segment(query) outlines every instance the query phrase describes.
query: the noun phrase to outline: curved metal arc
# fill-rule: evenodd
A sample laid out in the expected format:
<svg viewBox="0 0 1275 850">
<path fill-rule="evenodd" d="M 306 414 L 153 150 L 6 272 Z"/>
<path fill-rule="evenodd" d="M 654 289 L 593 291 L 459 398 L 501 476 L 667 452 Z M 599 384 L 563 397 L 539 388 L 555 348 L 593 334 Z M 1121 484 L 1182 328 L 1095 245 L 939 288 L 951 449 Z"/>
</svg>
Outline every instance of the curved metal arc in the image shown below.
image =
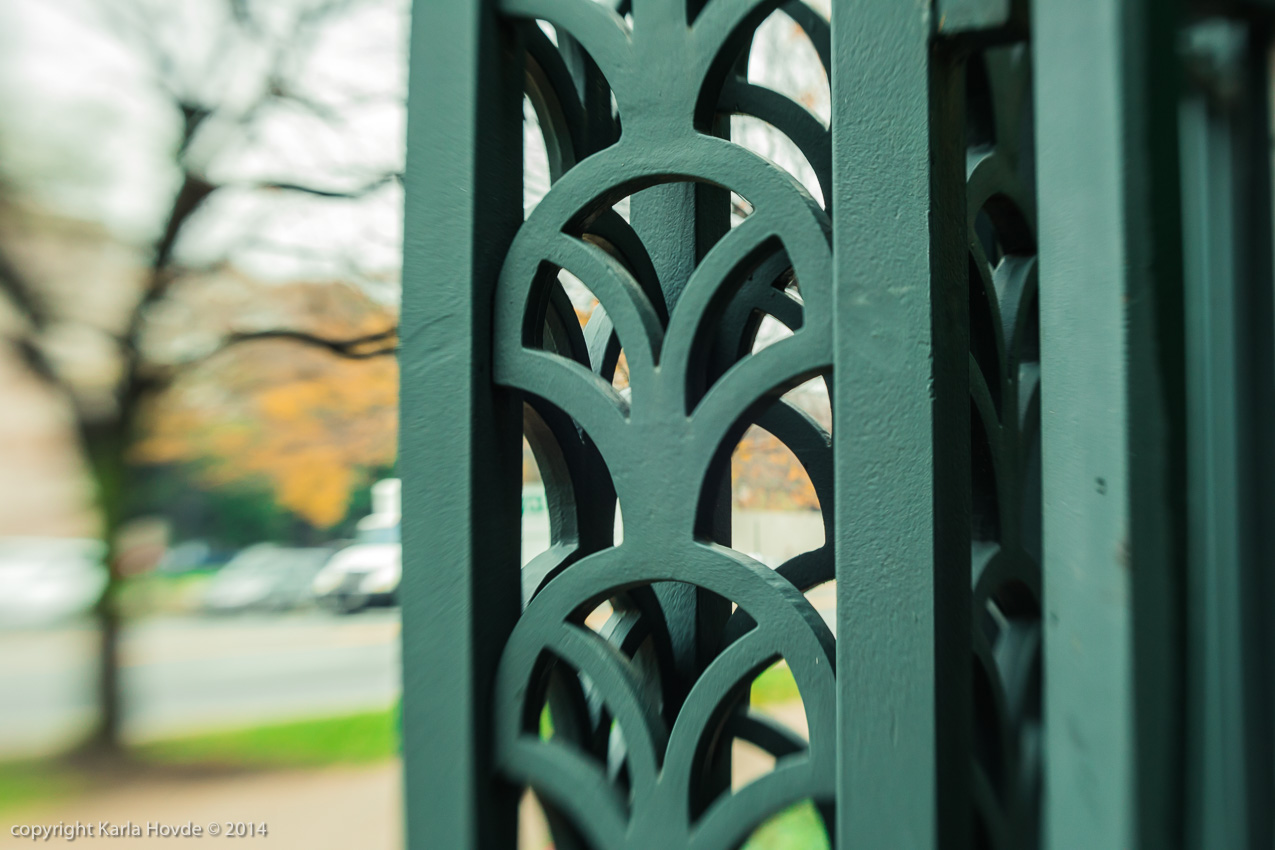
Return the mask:
<svg viewBox="0 0 1275 850">
<path fill-rule="evenodd" d="M 973 587 L 972 602 L 976 610 L 980 610 L 987 600 L 994 599 L 998 591 L 1011 583 L 1023 586 L 1039 608 L 1042 590 L 1042 581 L 1039 568 L 1032 560 L 1029 555 L 1020 549 L 1014 550 L 999 549 L 981 571 L 977 582 Z"/>
<path fill-rule="evenodd" d="M 826 624 L 805 598 L 792 585 L 769 568 L 734 550 L 717 544 L 700 542 L 677 543 L 658 557 L 638 557 L 624 548 L 630 545 L 627 540 L 625 546 L 601 551 L 588 556 L 548 584 L 535 602 L 543 608 L 536 618 L 550 621 L 569 618 L 575 610 L 594 608 L 601 601 L 636 588 L 660 582 L 678 582 L 692 585 L 733 601 L 745 610 L 767 609 L 776 628 L 808 634 L 815 642 L 809 647 L 818 654 L 831 654 L 834 642 Z M 773 604 L 784 599 L 786 606 Z M 650 541 L 661 545 L 667 541 Z"/>
<path fill-rule="evenodd" d="M 780 5 L 780 10 L 804 31 L 819 58 L 826 77 L 831 80 L 831 23 L 809 5 L 799 0 L 790 0 Z"/>
<path fill-rule="evenodd" d="M 1029 446 L 1032 440 L 1038 439 L 1040 434 L 1040 367 L 1038 363 L 1031 362 L 1020 364 L 1018 425 L 1020 450 Z"/>
<path fill-rule="evenodd" d="M 754 30 L 776 9 L 782 5 L 783 0 L 710 0 L 692 22 L 690 48 L 696 56 L 695 72 L 698 79 L 708 79 L 715 69 L 723 69 L 733 64 L 736 56 L 750 41 Z"/>
<path fill-rule="evenodd" d="M 725 734 L 753 745 L 777 758 L 781 758 L 802 753 L 807 749 L 807 741 L 792 730 L 767 715 L 752 710 L 738 712 L 731 717 L 723 730 Z"/>
<path fill-rule="evenodd" d="M 622 351 L 622 346 L 614 325 L 605 309 L 600 306 L 591 314 L 584 331 L 591 369 L 606 381 L 614 384 L 615 374 Z"/>
<path fill-rule="evenodd" d="M 743 284 L 752 263 L 760 262 L 765 256 L 769 244 L 782 245 L 774 229 L 761 215 L 755 213 L 720 239 L 701 260 L 692 273 L 669 320 L 663 363 L 666 370 L 673 375 L 688 378 L 694 349 L 704 333 L 712 305 L 724 305 Z"/>
<path fill-rule="evenodd" d="M 625 738 L 631 781 L 635 792 L 634 809 L 639 809 L 646 794 L 651 793 L 659 778 L 666 748 L 668 734 L 661 716 L 645 697 L 642 679 L 632 667 L 631 661 L 616 648 L 586 627 L 564 623 L 544 648 L 560 657 L 590 679 L 599 696 L 619 725 Z"/>
<path fill-rule="evenodd" d="M 1037 263 L 1035 255 L 1026 256 L 1010 255 L 1003 259 L 994 272 L 993 279 L 1001 302 L 1006 344 L 1006 375 L 1014 375 L 1020 362 L 1024 338 L 1033 325 L 1038 325 L 1037 312 L 1034 308 L 1038 285 Z"/>
<path fill-rule="evenodd" d="M 825 779 L 817 776 L 808 756 L 799 756 L 784 758 L 773 771 L 751 782 L 738 791 L 723 796 L 713 803 L 692 829 L 688 850 L 720 850 L 737 847 L 771 817 L 789 807 L 806 799 L 831 800 L 835 792 L 831 774 Z"/>
<path fill-rule="evenodd" d="M 524 610 L 546 583 L 580 557 L 579 546 L 574 542 L 563 542 L 554 544 L 548 549 L 532 558 L 521 570 L 522 596 Z"/>
<path fill-rule="evenodd" d="M 818 116 L 805 107 L 785 95 L 763 86 L 729 78 L 724 84 L 717 108 L 719 112 L 748 116 L 767 123 L 788 138 L 798 149 L 809 164 L 819 184 L 825 208 L 830 206 L 832 196 L 831 177 L 831 133 Z"/>
<path fill-rule="evenodd" d="M 544 697 L 552 722 L 552 735 L 549 740 L 566 743 L 603 762 L 605 752 L 599 752 L 595 746 L 594 733 L 598 713 L 586 695 L 583 684 L 577 672 L 566 664 L 553 664 L 548 671 Z"/>
<path fill-rule="evenodd" d="M 821 320 L 814 316 L 799 332 L 737 362 L 712 386 L 691 413 L 691 428 L 696 458 L 703 458 L 703 464 L 695 470 L 702 475 L 722 440 L 750 409 L 766 403 L 768 397 L 777 397 L 802 383 L 827 371 L 832 367 L 826 315 Z"/>
<path fill-rule="evenodd" d="M 568 414 L 538 397 L 532 396 L 524 403 L 524 433 L 536 459 L 545 487 L 549 510 L 551 541 L 555 543 L 578 543 L 585 553 L 613 544 L 616 496 L 609 468 L 589 437 Z"/>
<path fill-rule="evenodd" d="M 979 584 L 986 569 L 995 561 L 1001 549 L 1000 543 L 996 541 L 982 540 L 974 540 L 971 546 L 971 593 L 977 598 Z M 974 606 L 975 611 L 981 610 L 982 601 L 975 601 Z M 985 595 L 982 599 L 986 599 Z"/>
<path fill-rule="evenodd" d="M 626 267 L 598 245 L 560 233 L 544 250 L 546 260 L 575 275 L 589 287 L 606 311 L 628 353 L 630 381 L 636 395 L 645 393 L 653 378 L 654 367 L 658 363 L 665 331 L 659 316 L 647 298 L 645 292 Z"/>
<path fill-rule="evenodd" d="M 573 458 L 568 455 L 581 449 L 578 434 L 560 434 L 563 424 L 560 420 L 553 424 L 554 412 L 549 410 L 542 413 L 531 404 L 523 403 L 523 434 L 533 454 L 544 486 L 550 524 L 550 543 L 555 544 L 574 544 L 579 540 L 580 525 L 577 510 L 578 501 L 576 493 L 575 479 L 579 473 L 573 474 L 572 465 L 578 466 L 580 458 Z"/>
<path fill-rule="evenodd" d="M 992 219 L 999 232 L 1011 237 L 1003 241 L 1029 242 L 1033 244 L 1026 247 L 1015 246 L 1010 253 L 1034 251 L 1034 234 L 1038 233 L 1034 209 L 1023 202 L 1020 181 L 1008 158 L 994 148 L 970 154 L 967 158 L 967 215 L 970 222 L 974 221 L 980 211 L 986 211 Z"/>
<path fill-rule="evenodd" d="M 797 294 L 773 287 L 769 287 L 762 297 L 753 305 L 756 309 L 778 321 L 794 333 L 800 330 L 804 323 L 804 304 Z"/>
<path fill-rule="evenodd" d="M 781 288 L 791 281 L 791 262 L 786 251 L 782 250 L 769 256 L 756 267 L 730 297 L 724 308 L 710 311 L 718 318 L 696 332 L 693 365 L 688 367 L 686 386 L 687 407 L 691 408 L 731 366 L 755 352 L 758 334 L 766 318 L 771 318 L 785 326 L 791 336 L 804 325 L 804 307 L 798 295 Z"/>
<path fill-rule="evenodd" d="M 606 5 L 588 0 L 500 0 L 500 8 L 503 13 L 512 17 L 546 21 L 569 35 L 581 44 L 614 87 L 623 87 L 632 78 L 634 57 L 628 28 L 623 18 Z"/>
<path fill-rule="evenodd" d="M 498 384 L 515 388 L 539 397 L 569 414 L 589 436 L 610 466 L 619 463 L 628 455 L 624 441 L 628 404 L 612 386 L 595 373 L 578 363 L 547 352 L 519 347 L 512 351 L 498 352 L 495 368 L 495 379 Z"/>
<path fill-rule="evenodd" d="M 1038 619 L 1029 623 L 1012 621 L 1008 634 L 1003 635 L 995 650 L 995 659 L 1001 676 L 1009 713 L 1017 727 L 1027 718 L 1032 698 L 1028 691 L 1034 677 L 1039 675 L 1041 642 L 1040 625 Z"/>
<path fill-rule="evenodd" d="M 500 744 L 496 756 L 497 764 L 507 776 L 532 788 L 536 794 L 567 816 L 572 824 L 594 848 L 622 847 L 627 833 L 629 817 L 626 803 L 619 795 L 600 766 L 590 762 L 586 757 L 564 745 L 545 742 L 528 735 Z"/>
<path fill-rule="evenodd" d="M 623 263 L 642 289 L 662 324 L 668 324 L 668 310 L 655 266 L 643 241 L 634 229 L 619 213 L 612 208 L 595 217 L 580 238 L 587 240 L 597 240 L 601 247 Z"/>
<path fill-rule="evenodd" d="M 721 725 L 727 721 L 728 701 L 733 697 L 742 698 L 753 680 L 782 656 L 782 650 L 775 645 L 782 642 L 762 628 L 756 628 L 722 650 L 700 675 L 688 694 L 671 730 L 660 792 L 671 808 L 681 811 L 683 803 L 689 801 L 696 772 L 718 730 L 710 727 L 715 718 Z"/>
<path fill-rule="evenodd" d="M 993 481 L 998 527 L 1003 531 L 1014 526 L 1016 519 L 1012 514 L 1016 509 L 1015 492 L 1011 485 L 1013 469 L 1005 458 L 1006 434 L 999 418 L 999 414 L 981 370 L 972 353 L 969 357 L 970 392 L 973 408 L 978 420 L 970 424 L 979 426 L 987 446 Z M 977 437 L 977 431 L 971 436 Z"/>
<path fill-rule="evenodd" d="M 602 651 L 607 642 L 563 624 L 599 593 L 598 586 L 609 584 L 604 595 L 649 593 L 653 581 L 685 581 L 731 598 L 739 597 L 742 611 L 747 608 L 768 620 L 777 619 L 808 659 L 824 659 L 829 666 L 815 678 L 820 682 L 833 679 L 830 633 L 813 608 L 782 576 L 720 550 L 701 546 L 684 563 L 676 561 L 677 544 L 670 541 L 647 542 L 648 552 L 634 539 L 622 558 L 606 551 L 581 557 L 579 552 L 563 552 L 555 572 L 528 606 L 524 620 L 532 621 L 530 630 L 516 631 L 505 651 L 510 662 L 528 663 L 527 656 L 535 647 L 515 647 L 519 641 L 536 643 L 538 635 L 553 643 L 578 640 L 581 646 L 566 651 L 594 652 L 593 666 L 634 685 L 635 672 L 617 664 L 625 664 L 623 649 Z M 668 150 L 634 151 L 629 159 L 615 154 L 624 145 L 623 140 L 601 154 L 585 157 L 564 173 L 528 220 L 527 239 L 542 246 L 549 240 L 548 232 L 587 232 L 609 213 L 600 208 L 622 191 L 680 179 L 692 179 L 730 188 L 730 182 L 746 186 L 750 192 L 739 192 L 756 206 L 774 210 L 773 215 L 794 229 L 803 248 L 794 248 L 804 289 L 813 311 L 825 314 L 830 299 L 831 273 L 823 274 L 829 252 L 827 218 L 795 181 L 771 165 L 761 167 L 728 143 L 723 147 L 698 140 L 678 157 L 667 156 Z M 605 325 L 613 321 L 621 325 L 619 337 L 633 349 L 628 358 L 639 371 L 642 353 L 631 337 L 662 328 L 662 322 L 650 323 L 648 315 L 624 315 L 625 299 L 603 297 L 606 312 L 598 311 L 597 324 L 586 331 L 587 359 L 579 358 L 574 338 L 568 346 L 581 362 L 572 363 L 544 352 L 505 349 L 497 352 L 497 375 L 576 419 L 610 462 L 625 464 L 630 453 L 625 449 L 627 405 L 596 373 L 590 381 L 583 373 L 593 371 L 583 364 L 605 371 L 617 338 Z M 779 390 L 808 359 L 819 369 L 826 357 L 810 350 L 820 344 L 828 344 L 827 333 L 819 330 L 823 315 L 799 334 L 804 344 L 771 347 L 772 356 L 749 358 L 752 367 L 725 372 L 720 383 L 706 395 L 694 414 L 699 417 L 690 432 L 713 430 L 720 421 L 737 419 L 759 400 L 749 378 L 770 382 L 763 397 Z M 618 65 L 636 74 L 632 47 L 619 16 L 609 12 L 601 16 L 577 3 L 548 0 L 504 0 L 505 10 L 545 18 L 582 43 L 602 68 Z M 822 795 L 820 781 L 804 781 L 817 772 L 814 761 L 788 752 L 791 760 L 765 781 L 711 807 L 696 830 L 700 846 L 740 829 L 739 818 L 730 823 L 712 817 L 722 806 L 755 797 L 749 816 L 760 802 L 774 803 L 771 792 L 790 785 L 799 798 Z M 745 38 L 737 23 L 727 23 L 732 8 L 744 17 L 759 16 L 780 4 L 771 0 L 712 0 L 697 22 L 699 37 L 708 38 L 715 26 L 724 40 Z M 575 817 L 587 839 L 602 847 L 618 847 L 628 842 L 625 805 L 613 786 L 607 786 L 613 808 L 602 812 L 606 828 L 590 829 L 600 813 L 563 804 Z M 627 757 L 632 785 L 638 796 L 661 780 L 650 775 L 655 768 L 643 765 L 641 733 L 633 730 L 647 728 L 631 718 L 618 721 L 631 750 Z M 631 257 L 611 258 L 645 289 L 648 283 L 634 268 Z M 571 775 L 565 786 L 597 781 L 585 763 Z M 528 749 L 555 750 L 552 746 L 514 737 L 505 749 L 512 753 L 525 744 Z M 670 556 L 667 570 L 640 561 L 640 555 L 659 552 Z M 633 697 L 640 705 L 627 708 L 648 718 L 655 701 L 640 694 Z M 812 735 L 832 720 L 826 710 L 818 707 L 811 721 Z M 545 767 L 533 754 L 523 754 L 523 767 L 533 772 Z M 652 373 L 660 359 L 659 340 L 650 346 L 649 366 Z M 516 681 L 508 686 L 517 689 L 517 669 L 506 670 L 502 661 L 501 677 L 508 673 Z M 719 62 L 721 49 L 708 52 L 703 62 Z M 697 710 L 694 703 L 681 705 L 688 721 Z M 647 292 L 647 300 L 659 319 L 659 302 Z M 541 776 L 536 790 L 551 786 L 554 780 Z M 611 577 L 600 576 L 601 564 L 614 568 Z M 631 616 L 632 628 L 625 632 L 636 641 L 637 625 Z M 519 327 L 527 307 L 524 301 L 514 327 Z M 586 188 L 594 181 L 611 188 L 596 190 Z M 570 753 L 564 760 L 554 753 L 547 761 L 570 762 Z M 628 83 L 618 75 L 613 80 L 621 89 Z M 546 632 L 556 620 L 562 631 Z M 635 380 L 635 404 L 641 404 L 640 394 Z M 612 49 L 623 38 L 624 53 Z M 666 6 L 681 4 L 683 0 L 669 0 Z M 573 558 L 581 558 L 567 568 L 561 568 Z M 685 382 L 685 375 L 679 372 L 675 379 Z M 827 62 L 826 45 L 820 59 Z M 532 371 L 546 373 L 538 379 Z M 807 667 L 802 677 L 813 675 Z M 503 692 L 507 699 L 514 699 L 508 691 Z M 770 790 L 759 795 L 758 787 Z M 508 291 L 498 297 L 508 300 Z M 670 742 L 670 751 L 679 749 Z M 559 803 L 546 793 L 546 799 Z"/>
<path fill-rule="evenodd" d="M 591 222 L 588 230 L 581 238 L 597 245 L 626 267 L 641 288 L 650 306 L 662 324 L 667 324 L 668 316 L 658 275 L 642 240 L 629 224 L 615 210 L 607 210 Z M 601 304 L 590 317 L 584 332 L 591 368 L 608 381 L 612 381 L 621 351 L 621 343 L 614 324 Z"/>
<path fill-rule="evenodd" d="M 973 269 L 978 275 L 978 295 L 975 295 L 974 280 L 970 282 L 971 298 L 977 297 L 979 301 L 977 306 L 983 309 L 988 319 L 988 330 L 993 338 L 995 348 L 997 375 L 985 376 L 990 384 L 994 381 L 998 390 L 1003 390 L 1004 379 L 1008 376 L 1005 325 L 1001 312 L 999 292 L 995 284 L 995 272 L 971 221 L 968 248 Z M 978 340 L 971 338 L 971 352 Z M 971 302 L 971 311 L 976 306 Z M 975 324 L 971 315 L 971 325 Z M 1003 396 L 1003 392 L 997 394 Z"/>
<path fill-rule="evenodd" d="M 535 22 L 527 21 L 523 27 L 523 39 L 528 59 L 526 93 L 537 114 L 546 148 L 551 185 L 576 163 L 584 147 L 583 130 L 583 109 L 570 73 L 559 50 Z"/>
<path fill-rule="evenodd" d="M 571 232 L 586 232 L 592 219 L 623 198 L 650 186 L 680 182 L 701 182 L 734 191 L 756 207 L 771 206 L 776 221 L 785 222 L 795 233 L 805 229 L 808 220 L 829 244 L 830 223 L 825 212 L 796 178 L 759 156 L 727 140 L 704 134 L 695 134 L 641 145 L 623 137 L 615 144 L 582 160 L 556 183 L 523 224 L 544 232 L 558 228 Z"/>
<path fill-rule="evenodd" d="M 970 352 L 969 357 L 970 390 L 971 400 L 976 410 L 985 432 L 991 453 L 995 456 L 1002 454 L 1003 446 L 1000 438 L 1002 427 L 1000 414 L 993 397 L 989 383 L 974 355 Z"/>
<path fill-rule="evenodd" d="M 833 545 L 827 541 L 822 547 L 796 555 L 775 569 L 775 572 L 789 582 L 803 594 L 812 588 L 835 578 L 835 554 Z M 729 645 L 756 626 L 755 620 L 745 611 L 738 609 L 732 613 L 722 631 L 722 642 Z"/>
<path fill-rule="evenodd" d="M 992 715 L 990 733 L 994 735 L 999 749 L 999 763 L 995 765 L 1000 777 L 1011 778 L 1017 747 L 1007 697 L 999 668 L 995 661 L 991 648 L 980 632 L 976 632 L 974 643 L 974 663 L 982 669 L 990 694 Z M 980 718 L 986 723 L 988 718 Z"/>
<path fill-rule="evenodd" d="M 543 294 L 544 303 L 528 317 L 529 321 L 536 321 L 536 317 L 542 314 L 542 334 L 541 345 L 550 352 L 584 365 L 590 365 L 588 346 L 573 304 L 558 279 L 554 277 L 537 287 Z M 523 337 L 535 347 L 535 336 Z"/>
</svg>

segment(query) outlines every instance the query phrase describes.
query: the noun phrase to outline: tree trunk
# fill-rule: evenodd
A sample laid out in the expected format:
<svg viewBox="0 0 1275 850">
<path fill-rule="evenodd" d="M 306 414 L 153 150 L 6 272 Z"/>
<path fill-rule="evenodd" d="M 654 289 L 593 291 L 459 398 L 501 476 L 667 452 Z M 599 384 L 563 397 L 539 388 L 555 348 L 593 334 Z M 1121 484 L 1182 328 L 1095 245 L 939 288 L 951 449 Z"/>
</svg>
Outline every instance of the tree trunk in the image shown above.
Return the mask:
<svg viewBox="0 0 1275 850">
<path fill-rule="evenodd" d="M 98 713 L 95 727 L 84 745 L 91 753 L 102 755 L 119 755 L 122 751 L 121 724 L 121 692 L 119 651 L 121 622 L 119 600 L 122 578 L 118 538 L 125 510 L 127 464 L 126 457 L 128 426 L 124 417 L 118 417 L 108 421 L 82 424 L 82 438 L 94 485 L 108 572 L 107 586 L 95 610 L 98 627 L 97 677 L 96 690 Z"/>
</svg>

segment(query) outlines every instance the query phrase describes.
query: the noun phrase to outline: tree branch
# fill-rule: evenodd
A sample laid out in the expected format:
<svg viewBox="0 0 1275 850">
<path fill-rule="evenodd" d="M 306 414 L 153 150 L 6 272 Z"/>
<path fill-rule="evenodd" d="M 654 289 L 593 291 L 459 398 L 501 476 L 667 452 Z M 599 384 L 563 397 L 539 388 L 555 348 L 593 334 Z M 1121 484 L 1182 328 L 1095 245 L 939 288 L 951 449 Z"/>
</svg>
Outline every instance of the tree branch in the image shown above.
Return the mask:
<svg viewBox="0 0 1275 850">
<path fill-rule="evenodd" d="M 143 377 L 139 377 L 136 385 L 138 393 L 156 393 L 170 386 L 179 373 L 204 364 L 236 346 L 244 343 L 263 340 L 281 340 L 322 349 L 342 358 L 352 360 L 368 360 L 397 354 L 397 326 L 376 333 L 344 339 L 331 339 L 294 329 L 274 329 L 228 334 L 219 346 L 203 355 L 173 363 L 163 370 L 155 370 Z"/>
<path fill-rule="evenodd" d="M 269 191 L 284 191 L 336 199 L 357 199 L 365 197 L 392 183 L 402 184 L 402 174 L 390 173 L 375 179 L 361 186 L 350 189 L 340 190 L 287 182 L 267 182 L 248 185 L 241 188 L 246 188 Z"/>
<path fill-rule="evenodd" d="M 39 333 L 43 331 L 49 320 L 43 305 L 24 277 L 0 247 L 0 291 L 7 295 L 19 314 L 26 320 L 24 332 L 9 341 L 23 363 L 39 378 L 69 398 L 74 405 L 76 400 L 71 389 L 36 342 Z"/>
<path fill-rule="evenodd" d="M 257 340 L 286 340 L 321 348 L 346 359 L 367 359 L 396 354 L 398 327 L 393 327 L 377 333 L 341 340 L 330 339 L 300 331 L 288 329 L 277 329 L 235 333 L 227 336 L 222 346 L 211 354 L 215 355 L 234 345 Z"/>
<path fill-rule="evenodd" d="M 47 323 L 48 317 L 43 305 L 24 277 L 2 248 L 0 248 L 0 291 L 6 294 L 15 306 L 35 328 L 42 329 Z"/>
</svg>

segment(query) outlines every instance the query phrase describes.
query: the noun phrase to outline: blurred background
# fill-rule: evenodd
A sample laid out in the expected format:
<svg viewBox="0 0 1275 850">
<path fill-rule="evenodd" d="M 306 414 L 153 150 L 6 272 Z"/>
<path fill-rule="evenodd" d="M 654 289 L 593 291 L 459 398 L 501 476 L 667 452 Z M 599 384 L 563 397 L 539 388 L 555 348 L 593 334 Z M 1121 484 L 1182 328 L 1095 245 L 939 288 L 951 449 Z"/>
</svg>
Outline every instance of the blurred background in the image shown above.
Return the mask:
<svg viewBox="0 0 1275 850">
<path fill-rule="evenodd" d="M 399 486 L 395 476 L 398 313 L 408 0 L 6 0 L 0 6 L 0 826 L 0 847 L 11 841 L 10 825 L 100 820 L 264 824 L 275 847 L 390 848 L 401 846 L 399 767 Z M 818 500 L 797 460 L 767 433 L 753 428 L 738 445 L 733 462 L 734 545 L 772 566 L 824 543 Z M 828 83 L 802 31 L 778 14 L 760 31 L 749 74 L 828 118 Z M 757 121 L 735 119 L 733 137 L 794 173 L 819 197 L 812 170 L 790 142 Z M 525 448 L 523 562 L 549 547 L 548 523 L 535 458 Z M 755 685 L 755 701 L 801 727 L 805 721 L 791 678 L 778 669 Z M 525 204 L 530 209 L 548 188 L 543 139 L 528 106 Z M 798 813 L 748 845 L 756 849 L 810 846 Z M 818 380 L 793 392 L 792 398 L 830 429 L 827 393 Z M 534 804 L 524 806 L 524 847 L 549 845 Z M 565 280 L 583 321 L 596 304 L 582 283 Z M 831 624 L 835 589 L 829 585 L 815 602 Z M 778 338 L 778 325 L 763 329 L 758 346 Z M 763 769 L 743 756 L 741 771 Z"/>
</svg>

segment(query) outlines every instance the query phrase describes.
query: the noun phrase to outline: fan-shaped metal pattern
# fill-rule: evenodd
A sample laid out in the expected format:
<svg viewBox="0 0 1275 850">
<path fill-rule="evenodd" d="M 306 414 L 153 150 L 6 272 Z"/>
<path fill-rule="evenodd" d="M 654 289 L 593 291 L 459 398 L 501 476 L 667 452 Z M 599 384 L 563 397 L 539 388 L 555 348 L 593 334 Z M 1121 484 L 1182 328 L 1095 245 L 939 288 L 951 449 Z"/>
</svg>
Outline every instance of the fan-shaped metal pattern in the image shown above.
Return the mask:
<svg viewBox="0 0 1275 850">
<path fill-rule="evenodd" d="M 1031 98 L 1030 52 L 1023 44 L 986 50 L 969 58 L 967 66 L 967 190 L 969 241 L 972 511 L 974 762 L 972 782 L 976 847 L 1003 850 L 1038 847 L 1042 758 L 1041 697 L 1041 546 L 1039 334 Z"/>
<path fill-rule="evenodd" d="M 828 23 L 804 5 L 750 0 L 638 0 L 613 7 L 589 0 L 503 0 L 503 14 L 519 20 L 527 57 L 527 90 L 545 136 L 552 187 L 522 224 L 504 260 L 495 298 L 493 368 L 497 383 L 520 390 L 526 403 L 524 426 L 546 484 L 553 545 L 524 568 L 524 613 L 509 637 L 497 672 L 495 760 L 504 777 L 533 789 L 545 807 L 557 847 L 735 848 L 766 819 L 798 801 L 812 799 L 829 819 L 835 791 L 835 639 L 802 592 L 833 577 L 832 541 L 773 570 L 730 548 L 722 501 L 729 493 L 730 453 L 747 427 L 757 424 L 786 444 L 808 472 L 830 524 L 833 504 L 830 437 L 810 416 L 781 398 L 786 391 L 832 370 L 830 215 L 790 173 L 723 137 L 729 114 L 751 114 L 790 136 L 827 187 L 830 167 L 828 129 L 802 105 L 746 79 L 747 54 L 755 27 L 779 7 L 808 34 L 827 69 Z M 613 206 L 622 199 L 662 184 L 697 184 L 718 222 L 728 221 L 729 189 L 752 208 L 738 225 L 698 235 L 697 264 L 684 281 L 660 280 L 652 248 Z M 805 706 L 809 741 L 748 711 L 749 687 L 755 676 L 781 659 L 793 671 Z M 732 793 L 730 786 L 730 744 L 738 737 L 776 756 L 775 770 Z M 585 284 L 600 303 L 583 329 L 558 277 L 565 270 Z M 754 352 L 759 320 L 769 314 L 794 334 Z M 590 611 L 609 601 L 613 614 L 598 632 L 583 624 Z M 613 378 L 621 351 L 628 365 L 628 387 L 617 390 Z M 617 501 L 623 512 L 623 541 L 612 539 Z M 538 731 L 546 705 L 554 731 L 546 741 Z M 682 651 L 689 632 L 696 651 Z"/>
</svg>

